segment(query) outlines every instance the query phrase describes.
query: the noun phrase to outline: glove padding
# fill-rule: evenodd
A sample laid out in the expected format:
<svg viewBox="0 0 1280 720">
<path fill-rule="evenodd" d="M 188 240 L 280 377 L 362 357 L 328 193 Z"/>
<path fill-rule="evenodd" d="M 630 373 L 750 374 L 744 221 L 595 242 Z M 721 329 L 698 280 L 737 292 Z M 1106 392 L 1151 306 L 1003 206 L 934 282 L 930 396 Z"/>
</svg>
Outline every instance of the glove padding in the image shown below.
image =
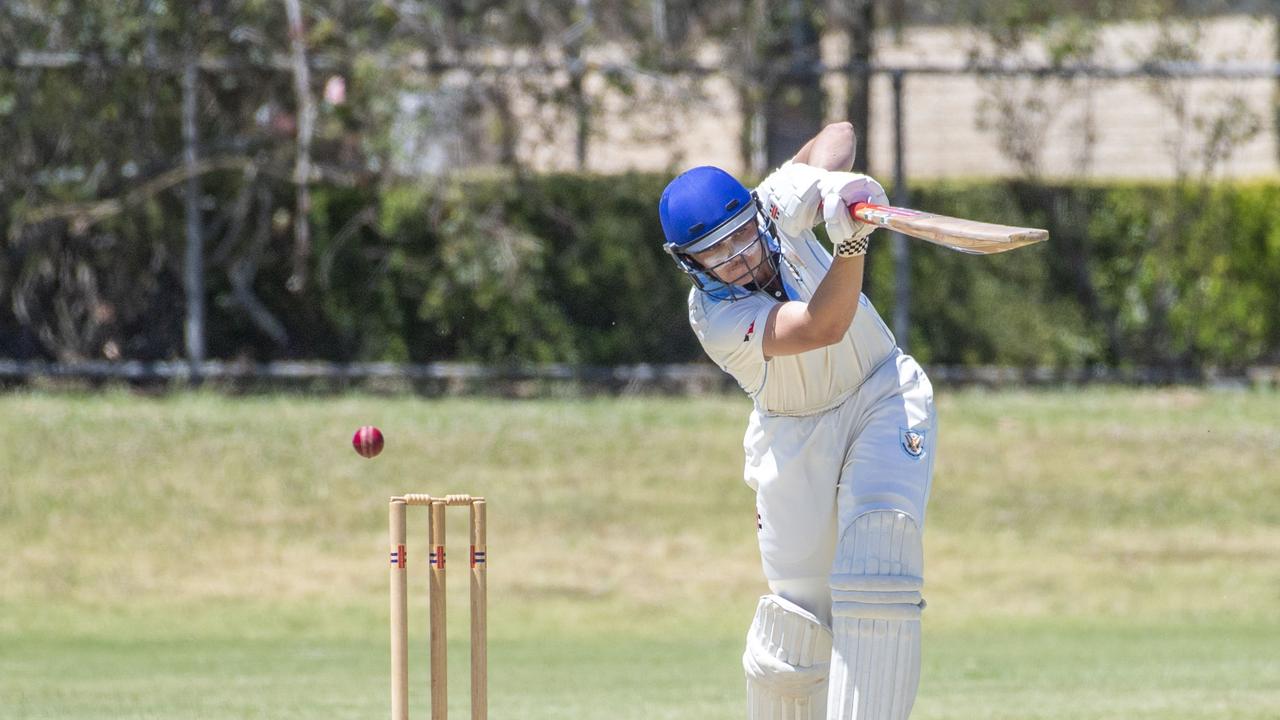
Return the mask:
<svg viewBox="0 0 1280 720">
<path fill-rule="evenodd" d="M 816 215 L 821 196 L 818 184 L 827 171 L 802 163 L 788 161 L 766 179 L 764 185 L 768 188 L 765 200 L 768 204 L 767 211 L 783 234 L 795 235 L 812 227 L 816 222 Z"/>
<path fill-rule="evenodd" d="M 819 182 L 819 190 L 822 197 L 822 209 L 828 235 L 833 245 L 839 246 L 847 241 L 865 239 L 877 226 L 858 221 L 851 213 L 850 206 L 858 202 L 887 205 L 889 201 L 883 187 L 870 176 L 847 172 L 828 172 Z"/>
</svg>

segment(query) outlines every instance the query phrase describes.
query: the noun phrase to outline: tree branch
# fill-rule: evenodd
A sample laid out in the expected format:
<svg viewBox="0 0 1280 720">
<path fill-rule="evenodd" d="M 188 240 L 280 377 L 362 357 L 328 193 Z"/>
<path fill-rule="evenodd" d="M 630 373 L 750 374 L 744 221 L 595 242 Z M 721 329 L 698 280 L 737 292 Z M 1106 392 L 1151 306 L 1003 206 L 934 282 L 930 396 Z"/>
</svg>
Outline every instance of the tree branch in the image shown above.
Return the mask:
<svg viewBox="0 0 1280 720">
<path fill-rule="evenodd" d="M 252 288 L 257 272 L 258 261 L 270 238 L 271 195 L 265 188 L 259 188 L 258 197 L 259 210 L 257 225 L 253 238 L 245 253 L 236 260 L 227 271 L 234 299 L 247 314 L 252 323 L 269 337 L 281 348 L 288 348 L 289 340 L 285 326 L 257 297 Z"/>
<path fill-rule="evenodd" d="M 193 165 L 175 167 L 143 183 L 119 197 L 85 203 L 61 203 L 34 207 L 16 216 L 10 235 L 14 237 L 26 226 L 54 220 L 66 220 L 76 225 L 76 230 L 82 232 L 98 222 L 120 213 L 127 207 L 138 203 L 184 182 L 190 177 L 225 170 L 243 170 L 252 163 L 252 159 L 244 156 L 224 156 L 199 160 Z"/>
</svg>

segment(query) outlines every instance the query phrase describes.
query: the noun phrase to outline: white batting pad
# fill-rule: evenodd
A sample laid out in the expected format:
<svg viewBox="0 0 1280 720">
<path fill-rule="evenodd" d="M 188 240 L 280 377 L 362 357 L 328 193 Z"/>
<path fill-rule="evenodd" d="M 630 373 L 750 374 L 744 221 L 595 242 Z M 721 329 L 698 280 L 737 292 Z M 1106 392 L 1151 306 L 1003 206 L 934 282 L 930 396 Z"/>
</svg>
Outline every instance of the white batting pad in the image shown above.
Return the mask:
<svg viewBox="0 0 1280 720">
<path fill-rule="evenodd" d="M 876 510 L 859 515 L 849 527 L 843 529 L 831 578 L 833 606 L 833 649 L 828 703 L 830 720 L 904 720 L 909 716 L 917 691 L 920 672 L 920 619 L 922 610 L 923 560 L 921 532 L 915 518 L 895 510 Z"/>
<path fill-rule="evenodd" d="M 830 630 L 813 615 L 799 606 L 777 595 L 766 595 L 760 599 L 754 619 L 747 636 L 747 646 L 743 656 L 743 664 L 747 679 L 748 720 L 826 720 L 827 677 L 832 646 Z"/>
</svg>

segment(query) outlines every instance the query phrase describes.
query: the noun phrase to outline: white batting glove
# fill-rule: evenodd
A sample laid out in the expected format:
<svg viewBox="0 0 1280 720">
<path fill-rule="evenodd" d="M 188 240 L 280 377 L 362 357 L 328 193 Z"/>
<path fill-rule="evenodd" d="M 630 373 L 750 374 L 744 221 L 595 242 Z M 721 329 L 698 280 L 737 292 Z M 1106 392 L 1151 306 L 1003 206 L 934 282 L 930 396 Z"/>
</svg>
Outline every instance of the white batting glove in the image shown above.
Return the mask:
<svg viewBox="0 0 1280 720">
<path fill-rule="evenodd" d="M 875 180 L 867 175 L 845 172 L 828 172 L 819 182 L 819 190 L 822 196 L 822 209 L 828 235 L 834 245 L 836 256 L 852 256 L 865 254 L 869 238 L 875 226 L 856 220 L 849 209 L 852 204 L 859 202 L 887 205 L 888 199 L 883 187 Z"/>
<path fill-rule="evenodd" d="M 802 163 L 788 161 L 766 178 L 762 186 L 765 190 L 763 200 L 766 204 L 766 211 L 783 234 L 794 235 L 809 229 L 816 223 L 817 210 L 821 197 L 818 184 L 827 171 Z"/>
</svg>

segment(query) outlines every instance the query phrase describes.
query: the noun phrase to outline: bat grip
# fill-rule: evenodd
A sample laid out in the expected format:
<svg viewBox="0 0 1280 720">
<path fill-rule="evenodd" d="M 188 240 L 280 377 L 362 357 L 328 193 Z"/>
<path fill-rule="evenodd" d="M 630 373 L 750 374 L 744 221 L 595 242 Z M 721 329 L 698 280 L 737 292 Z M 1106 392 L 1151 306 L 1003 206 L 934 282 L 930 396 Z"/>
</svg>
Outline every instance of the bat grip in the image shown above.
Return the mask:
<svg viewBox="0 0 1280 720">
<path fill-rule="evenodd" d="M 859 201 L 851 204 L 849 207 L 850 212 L 854 219 L 864 222 L 878 225 L 883 224 L 867 216 L 867 213 L 885 209 L 887 207 L 863 201 Z"/>
<path fill-rule="evenodd" d="M 874 202 L 860 201 L 849 206 L 849 214 L 858 219 L 861 220 L 861 214 L 865 210 L 875 210 L 879 208 L 883 208 L 883 205 L 876 205 Z"/>
</svg>

